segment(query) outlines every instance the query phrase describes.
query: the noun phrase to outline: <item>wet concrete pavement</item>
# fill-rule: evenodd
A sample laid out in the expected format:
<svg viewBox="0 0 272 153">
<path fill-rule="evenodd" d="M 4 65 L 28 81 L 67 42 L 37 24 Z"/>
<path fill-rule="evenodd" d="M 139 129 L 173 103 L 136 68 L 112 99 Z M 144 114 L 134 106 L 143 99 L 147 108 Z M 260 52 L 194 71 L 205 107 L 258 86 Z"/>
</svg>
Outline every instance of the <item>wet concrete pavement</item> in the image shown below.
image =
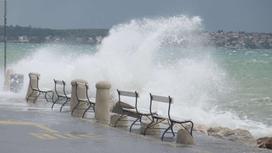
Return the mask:
<svg viewBox="0 0 272 153">
<path fill-rule="evenodd" d="M 26 104 L 23 100 L 5 99 L 13 103 L 9 104 L 7 101 L 3 102 L 4 98 L 0 100 L 0 126 L 0 152 L 3 153 L 83 153 L 163 153 L 220 153 L 243 153 L 272 152 L 270 151 L 252 147 L 242 144 L 210 137 L 199 133 L 194 133 L 196 144 L 191 146 L 178 145 L 173 142 L 161 142 L 160 139 L 152 136 L 142 136 L 135 131 L 130 133 L 127 129 L 109 127 L 109 126 L 97 123 L 92 116 L 87 119 L 82 119 L 71 117 L 69 112 L 64 112 L 60 113 L 56 108 L 53 112 L 47 105 L 36 104 L 32 105 Z M 16 105 L 16 103 L 20 104 L 22 105 Z"/>
</svg>

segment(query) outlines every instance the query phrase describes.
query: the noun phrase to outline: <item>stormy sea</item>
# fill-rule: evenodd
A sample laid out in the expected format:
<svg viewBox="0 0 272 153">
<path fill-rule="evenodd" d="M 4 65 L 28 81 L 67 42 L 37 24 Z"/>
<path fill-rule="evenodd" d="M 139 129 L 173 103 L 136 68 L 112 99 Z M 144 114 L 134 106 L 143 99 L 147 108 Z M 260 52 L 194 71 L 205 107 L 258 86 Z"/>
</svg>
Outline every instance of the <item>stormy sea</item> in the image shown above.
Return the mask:
<svg viewBox="0 0 272 153">
<path fill-rule="evenodd" d="M 41 74 L 40 86 L 49 88 L 53 88 L 53 78 L 69 81 L 78 78 L 89 81 L 91 94 L 95 95 L 95 83 L 101 80 L 108 80 L 112 85 L 112 95 L 117 96 L 116 89 L 139 91 L 141 107 L 149 107 L 149 93 L 174 97 L 173 110 L 173 116 L 185 117 L 191 119 L 196 123 L 214 127 L 221 126 L 231 128 L 240 128 L 249 130 L 256 137 L 266 136 L 272 133 L 272 49 L 233 49 L 219 48 L 206 43 L 210 36 L 200 34 L 205 28 L 200 17 L 190 17 L 182 16 L 164 17 L 152 19 L 147 18 L 134 20 L 114 26 L 109 30 L 109 35 L 102 40 L 101 44 L 94 45 L 61 43 L 45 43 L 41 44 L 27 43 L 8 43 L 8 52 L 7 56 L 8 68 L 17 73 L 24 74 L 24 89 L 15 94 L 1 90 L 0 94 L 2 98 L 13 96 L 24 98 L 28 83 L 27 73 L 32 72 L 37 72 Z M 167 109 L 159 107 L 159 111 L 166 113 Z M 1 55 L 3 50 L 3 45 L 1 42 L 0 47 Z M 1 64 L 1 71 L 3 74 L 3 68 Z M 3 57 L 0 61 L 3 64 Z M 3 86 L 3 80 L 0 85 Z"/>
</svg>

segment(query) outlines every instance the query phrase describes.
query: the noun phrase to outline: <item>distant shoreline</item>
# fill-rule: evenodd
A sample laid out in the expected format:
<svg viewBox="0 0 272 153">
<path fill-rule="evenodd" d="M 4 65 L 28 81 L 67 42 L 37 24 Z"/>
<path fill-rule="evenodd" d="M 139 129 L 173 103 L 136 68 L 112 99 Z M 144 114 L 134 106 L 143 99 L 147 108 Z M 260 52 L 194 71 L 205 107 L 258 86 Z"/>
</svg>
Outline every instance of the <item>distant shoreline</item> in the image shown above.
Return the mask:
<svg viewBox="0 0 272 153">
<path fill-rule="evenodd" d="M 102 39 L 108 35 L 110 29 L 75 29 L 59 30 L 53 29 L 33 28 L 30 26 L 26 27 L 20 26 L 7 26 L 7 39 L 9 43 L 66 43 L 93 44 L 97 44 L 101 43 Z M 210 46 L 220 47 L 232 49 L 272 49 L 272 33 L 267 33 L 245 32 L 225 32 L 222 30 L 215 32 L 206 32 L 200 33 L 210 39 L 204 44 Z M 4 38 L 3 37 L 3 27 L 0 26 L 0 42 L 3 42 Z"/>
</svg>

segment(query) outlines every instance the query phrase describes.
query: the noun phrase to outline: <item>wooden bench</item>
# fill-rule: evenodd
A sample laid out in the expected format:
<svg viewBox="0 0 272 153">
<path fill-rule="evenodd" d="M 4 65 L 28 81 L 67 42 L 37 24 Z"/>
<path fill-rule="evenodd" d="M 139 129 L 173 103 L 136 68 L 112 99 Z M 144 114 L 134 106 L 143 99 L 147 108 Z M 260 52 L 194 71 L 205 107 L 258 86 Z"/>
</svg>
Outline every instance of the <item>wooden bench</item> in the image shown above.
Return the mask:
<svg viewBox="0 0 272 153">
<path fill-rule="evenodd" d="M 76 92 L 77 104 L 73 108 L 71 113 L 73 116 L 74 111 L 78 108 L 81 103 L 86 104 L 88 105 L 86 109 L 84 111 L 82 115 L 82 117 L 83 119 L 87 111 L 89 111 L 91 107 L 92 108 L 94 113 L 95 111 L 95 98 L 90 98 L 88 94 L 88 91 L 89 87 L 87 83 L 76 82 Z M 81 88 L 86 88 L 83 90 L 87 91 L 83 95 L 78 93 L 78 89 Z"/>
<path fill-rule="evenodd" d="M 171 116 L 171 107 L 173 103 L 172 97 L 168 96 L 168 97 L 156 95 L 154 95 L 150 93 L 150 112 L 155 112 L 153 105 L 154 102 L 158 102 L 167 104 L 168 106 L 167 115 L 164 115 L 156 113 L 151 113 L 152 120 L 147 126 L 144 131 L 144 136 L 148 129 L 152 128 L 156 125 L 164 121 L 166 121 L 168 122 L 168 126 L 163 133 L 161 137 L 162 142 L 163 140 L 165 135 L 170 129 L 173 136 L 175 136 L 175 133 L 173 128 L 175 124 L 179 124 L 180 125 L 190 133 L 191 136 L 194 124 L 191 120 L 178 119 Z M 190 125 L 190 129 L 189 129 L 183 125 L 187 123 Z M 163 129 L 162 127 L 161 129 Z"/>
<path fill-rule="evenodd" d="M 34 103 L 40 95 L 40 94 L 44 94 L 46 101 L 49 102 L 49 100 L 47 96 L 50 92 L 52 94 L 51 97 L 51 98 L 53 102 L 54 92 L 50 89 L 44 88 L 40 88 L 39 85 L 39 78 L 40 80 L 39 74 L 33 73 L 29 73 L 29 79 L 30 83 L 29 84 L 31 89 L 31 93 L 26 97 L 27 102 L 32 95 L 33 97 L 33 94 L 37 94 L 35 100 L 34 98 Z"/>
<path fill-rule="evenodd" d="M 117 113 L 121 115 L 116 121 L 114 125 L 115 127 L 117 124 L 123 117 L 128 116 L 135 118 L 136 118 L 132 123 L 130 126 L 129 130 L 131 133 L 132 128 L 135 124 L 135 123 L 139 121 L 141 123 L 144 116 L 148 118 L 150 115 L 149 111 L 146 111 L 142 109 L 139 109 L 138 105 L 138 101 L 139 95 L 136 91 L 133 92 L 129 91 L 125 91 L 119 90 L 117 89 L 118 96 L 118 100 L 116 104 L 116 108 L 117 106 L 119 111 Z M 129 101 L 125 101 L 122 99 L 127 98 L 131 99 L 133 104 L 132 105 L 127 102 Z"/>
<path fill-rule="evenodd" d="M 66 88 L 66 84 L 65 81 L 62 80 L 58 80 L 54 79 L 54 88 L 55 94 L 57 97 L 58 98 L 54 101 L 53 102 L 53 103 L 51 107 L 53 110 L 54 105 L 57 103 L 61 104 L 60 111 L 61 112 L 63 108 L 71 99 L 71 94 L 67 94 Z"/>
</svg>

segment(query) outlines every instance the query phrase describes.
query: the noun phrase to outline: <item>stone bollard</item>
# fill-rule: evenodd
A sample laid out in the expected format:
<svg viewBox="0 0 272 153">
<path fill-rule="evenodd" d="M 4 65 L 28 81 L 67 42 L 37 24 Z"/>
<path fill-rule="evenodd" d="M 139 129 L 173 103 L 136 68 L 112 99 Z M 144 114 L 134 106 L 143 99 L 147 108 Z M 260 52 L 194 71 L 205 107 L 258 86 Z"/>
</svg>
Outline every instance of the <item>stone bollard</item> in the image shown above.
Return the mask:
<svg viewBox="0 0 272 153">
<path fill-rule="evenodd" d="M 180 129 L 177 133 L 177 136 L 176 143 L 181 144 L 191 145 L 194 144 L 194 140 L 193 138 L 188 131 L 184 129 Z"/>
<path fill-rule="evenodd" d="M 141 123 L 140 132 L 142 135 L 143 133 L 144 135 L 144 130 L 146 133 L 145 133 L 147 135 L 151 135 L 160 136 L 161 132 L 160 129 L 160 125 L 158 124 L 152 126 L 152 128 L 148 128 L 146 131 L 145 130 L 146 128 L 149 123 L 145 123 L 143 122 Z"/>
<path fill-rule="evenodd" d="M 32 88 L 38 88 L 38 82 L 40 75 L 41 74 L 35 73 L 29 73 L 29 83 L 27 92 L 26 97 L 27 102 L 31 102 L 33 103 L 37 100 L 38 94 L 38 92 L 33 92 Z"/>
<path fill-rule="evenodd" d="M 115 127 L 128 127 L 128 120 L 127 116 L 123 116 L 120 120 L 121 115 L 120 114 L 112 113 L 110 116 L 110 126 Z M 116 122 L 117 121 L 119 122 Z"/>
<path fill-rule="evenodd" d="M 10 83 L 11 85 L 10 79 L 11 81 L 11 75 L 15 72 L 11 69 L 8 69 L 6 72 L 4 78 L 5 76 L 4 81 L 5 79 L 4 84 L 4 90 L 9 90 L 10 88 Z"/>
<path fill-rule="evenodd" d="M 77 80 L 72 80 L 71 83 L 72 87 L 71 98 L 70 109 L 71 113 L 72 111 L 77 104 L 78 103 L 77 96 L 81 99 L 86 99 L 86 88 L 84 84 L 88 83 L 87 82 L 87 81 L 79 79 L 75 79 Z M 75 109 L 71 115 L 75 117 L 82 117 L 82 115 L 87 107 L 88 107 L 86 103 L 80 103 L 80 105 L 78 105 L 76 109 Z M 77 87 L 76 88 L 76 84 L 81 84 Z"/>
<path fill-rule="evenodd" d="M 95 117 L 98 122 L 106 124 L 110 124 L 110 107 L 112 106 L 112 102 L 111 98 L 110 93 L 111 84 L 105 81 L 101 81 L 96 84 L 97 91 L 96 92 L 96 96 Z"/>
</svg>

